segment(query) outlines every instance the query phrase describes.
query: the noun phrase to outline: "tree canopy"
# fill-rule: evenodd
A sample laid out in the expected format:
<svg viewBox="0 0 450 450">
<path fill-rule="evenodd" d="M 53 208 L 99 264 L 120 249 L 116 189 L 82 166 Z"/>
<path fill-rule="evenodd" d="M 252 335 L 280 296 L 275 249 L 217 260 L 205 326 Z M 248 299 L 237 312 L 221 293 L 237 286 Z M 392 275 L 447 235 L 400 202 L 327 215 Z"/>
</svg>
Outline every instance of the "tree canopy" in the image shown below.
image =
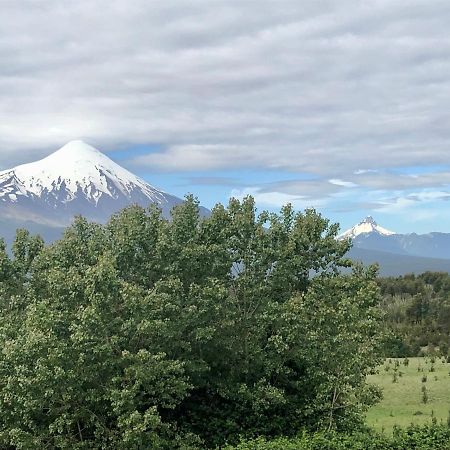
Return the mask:
<svg viewBox="0 0 450 450">
<path fill-rule="evenodd" d="M 364 381 L 367 373 L 378 364 L 382 339 L 376 269 L 356 267 L 343 274 L 342 268 L 351 266 L 346 257 L 350 242 L 336 240 L 338 228 L 312 209 L 297 213 L 288 205 L 278 213 L 257 212 L 251 196 L 241 201 L 232 199 L 227 207 L 218 204 L 207 218 L 200 218 L 197 200 L 188 196 L 185 203 L 174 209 L 171 221 L 164 220 L 157 208 L 129 207 L 111 218 L 106 225 L 90 223 L 79 216 L 61 240 L 45 247 L 40 239 L 19 230 L 11 258 L 2 244 L 0 248 L 0 442 L 1 448 L 119 449 L 208 447 L 237 441 L 239 437 L 293 435 L 301 428 L 348 429 L 362 423 L 364 410 L 378 398 L 378 392 Z"/>
</svg>

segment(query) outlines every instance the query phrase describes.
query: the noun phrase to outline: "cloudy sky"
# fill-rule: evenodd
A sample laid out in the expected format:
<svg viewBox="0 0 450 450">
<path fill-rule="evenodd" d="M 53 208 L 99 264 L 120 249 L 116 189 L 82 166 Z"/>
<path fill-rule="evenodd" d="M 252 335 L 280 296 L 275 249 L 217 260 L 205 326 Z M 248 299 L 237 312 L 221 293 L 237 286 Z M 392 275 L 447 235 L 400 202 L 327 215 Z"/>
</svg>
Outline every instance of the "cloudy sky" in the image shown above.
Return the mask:
<svg viewBox="0 0 450 450">
<path fill-rule="evenodd" d="M 275 209 L 289 201 L 299 208 L 313 206 L 346 228 L 370 213 L 384 226 L 400 232 L 450 231 L 450 4 L 449 0 L 324 1 L 204 0 L 194 1 L 94 0 L 90 1 L 6 0 L 0 1 L 0 170 L 45 156 L 72 139 L 83 139 L 153 184 L 177 196 L 192 191 L 206 207 L 234 196 L 254 195 L 260 208 Z"/>
</svg>

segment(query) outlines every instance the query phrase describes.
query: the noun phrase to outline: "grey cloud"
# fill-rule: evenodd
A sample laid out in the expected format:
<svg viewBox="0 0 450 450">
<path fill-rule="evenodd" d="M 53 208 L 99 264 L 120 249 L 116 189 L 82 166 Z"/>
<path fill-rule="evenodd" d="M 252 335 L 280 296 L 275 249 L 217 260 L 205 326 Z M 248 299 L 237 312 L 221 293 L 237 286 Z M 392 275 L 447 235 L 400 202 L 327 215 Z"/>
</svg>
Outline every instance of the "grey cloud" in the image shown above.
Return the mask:
<svg viewBox="0 0 450 450">
<path fill-rule="evenodd" d="M 450 192 L 446 191 L 433 191 L 428 190 L 414 193 L 404 194 L 400 194 L 390 197 L 382 198 L 376 202 L 379 205 L 373 210 L 388 212 L 399 212 L 420 204 L 432 204 L 433 202 L 448 201 L 450 200 Z M 433 214 L 437 214 L 436 210 Z"/>
<path fill-rule="evenodd" d="M 367 211 L 371 211 L 379 209 L 382 205 L 378 202 L 356 202 L 352 203 L 348 202 L 344 205 L 340 205 L 336 207 L 332 207 L 332 212 L 339 214 L 353 212 L 357 210 Z"/>
<path fill-rule="evenodd" d="M 426 201 L 449 200 L 450 198 L 450 192 L 446 191 L 423 191 L 425 192 L 412 193 L 406 196 L 406 198 L 415 201 L 419 202 Z"/>
<path fill-rule="evenodd" d="M 253 154 L 250 148 L 245 146 L 229 144 L 227 145 L 196 145 L 176 145 L 163 152 L 147 154 L 137 157 L 132 160 L 132 164 L 136 166 L 148 166 L 160 170 L 178 170 L 183 171 L 221 169 L 227 169 L 235 167 L 254 167 L 262 164 L 261 160 Z"/>
<path fill-rule="evenodd" d="M 402 174 L 386 171 L 380 171 L 376 173 L 364 173 L 352 178 L 355 182 L 362 186 L 372 189 L 397 190 L 405 190 L 417 188 L 424 188 L 441 187 L 450 185 L 450 172 L 434 172 L 418 174 Z"/>
<path fill-rule="evenodd" d="M 301 196 L 304 198 L 314 199 L 327 197 L 343 190 L 342 186 L 330 183 L 325 180 L 319 179 L 313 180 L 295 180 L 283 181 L 271 183 L 267 183 L 261 186 L 260 187 L 259 192 L 264 193 L 277 192 L 294 196 Z"/>
<path fill-rule="evenodd" d="M 207 170 L 244 167 L 270 168 L 318 175 L 321 186 L 310 184 L 305 190 L 331 192 L 342 187 L 330 186 L 329 178 L 357 182 L 352 172 L 362 168 L 390 168 L 421 164 L 444 164 L 448 161 L 450 81 L 449 2 L 439 1 L 301 2 L 176 1 L 172 2 L 123 1 L 59 2 L 50 0 L 43 2 L 2 2 L 0 6 L 0 168 L 37 157 L 73 138 L 84 138 L 105 150 L 154 142 L 163 143 L 163 151 L 139 157 L 135 164 L 170 171 Z M 432 186 L 441 176 L 434 179 L 401 179 L 404 186 Z M 386 179 L 365 177 L 365 185 L 370 188 L 396 184 Z"/>
</svg>

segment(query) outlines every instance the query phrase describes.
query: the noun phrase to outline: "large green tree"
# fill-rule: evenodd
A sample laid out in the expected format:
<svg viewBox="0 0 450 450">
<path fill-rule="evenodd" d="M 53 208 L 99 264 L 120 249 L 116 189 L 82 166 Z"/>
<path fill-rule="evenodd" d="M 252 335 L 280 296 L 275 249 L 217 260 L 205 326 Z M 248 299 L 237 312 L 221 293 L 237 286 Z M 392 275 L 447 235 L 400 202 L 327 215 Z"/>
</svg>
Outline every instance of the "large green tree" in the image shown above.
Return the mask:
<svg viewBox="0 0 450 450">
<path fill-rule="evenodd" d="M 174 209 L 171 221 L 166 221 L 155 207 L 147 210 L 134 206 L 123 210 L 103 226 L 77 218 L 60 241 L 44 248 L 40 240 L 20 232 L 12 258 L 0 247 L 0 285 L 2 300 L 0 331 L 0 444 L 21 448 L 173 448 L 191 445 L 219 445 L 242 436 L 292 434 L 300 428 L 344 428 L 361 422 L 363 409 L 376 398 L 376 393 L 365 385 L 365 375 L 377 364 L 380 339 L 378 296 L 374 271 L 356 268 L 344 276 L 342 269 L 351 265 L 345 257 L 350 242 L 335 240 L 339 228 L 311 210 L 296 214 L 288 205 L 278 214 L 263 212 L 258 216 L 253 199 L 231 200 L 228 206 L 217 205 L 207 219 L 200 219 L 197 201 L 189 196 L 184 204 Z"/>
</svg>

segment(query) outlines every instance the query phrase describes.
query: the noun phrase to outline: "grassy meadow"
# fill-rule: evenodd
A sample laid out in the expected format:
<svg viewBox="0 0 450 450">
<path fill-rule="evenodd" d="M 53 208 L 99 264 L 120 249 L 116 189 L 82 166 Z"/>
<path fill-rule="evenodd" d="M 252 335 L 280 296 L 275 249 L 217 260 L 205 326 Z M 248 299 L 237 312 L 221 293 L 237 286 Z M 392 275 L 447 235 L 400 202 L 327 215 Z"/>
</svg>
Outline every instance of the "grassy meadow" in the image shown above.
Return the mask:
<svg viewBox="0 0 450 450">
<path fill-rule="evenodd" d="M 376 430 L 390 433 L 395 425 L 402 427 L 406 427 L 411 424 L 421 424 L 430 423 L 434 421 L 447 423 L 450 412 L 450 364 L 445 362 L 442 358 L 417 357 L 407 359 L 407 366 L 404 358 L 389 358 L 377 369 L 377 373 L 369 376 L 368 381 L 383 388 L 383 397 L 382 401 L 370 409 L 367 415 L 367 423 Z"/>
</svg>

